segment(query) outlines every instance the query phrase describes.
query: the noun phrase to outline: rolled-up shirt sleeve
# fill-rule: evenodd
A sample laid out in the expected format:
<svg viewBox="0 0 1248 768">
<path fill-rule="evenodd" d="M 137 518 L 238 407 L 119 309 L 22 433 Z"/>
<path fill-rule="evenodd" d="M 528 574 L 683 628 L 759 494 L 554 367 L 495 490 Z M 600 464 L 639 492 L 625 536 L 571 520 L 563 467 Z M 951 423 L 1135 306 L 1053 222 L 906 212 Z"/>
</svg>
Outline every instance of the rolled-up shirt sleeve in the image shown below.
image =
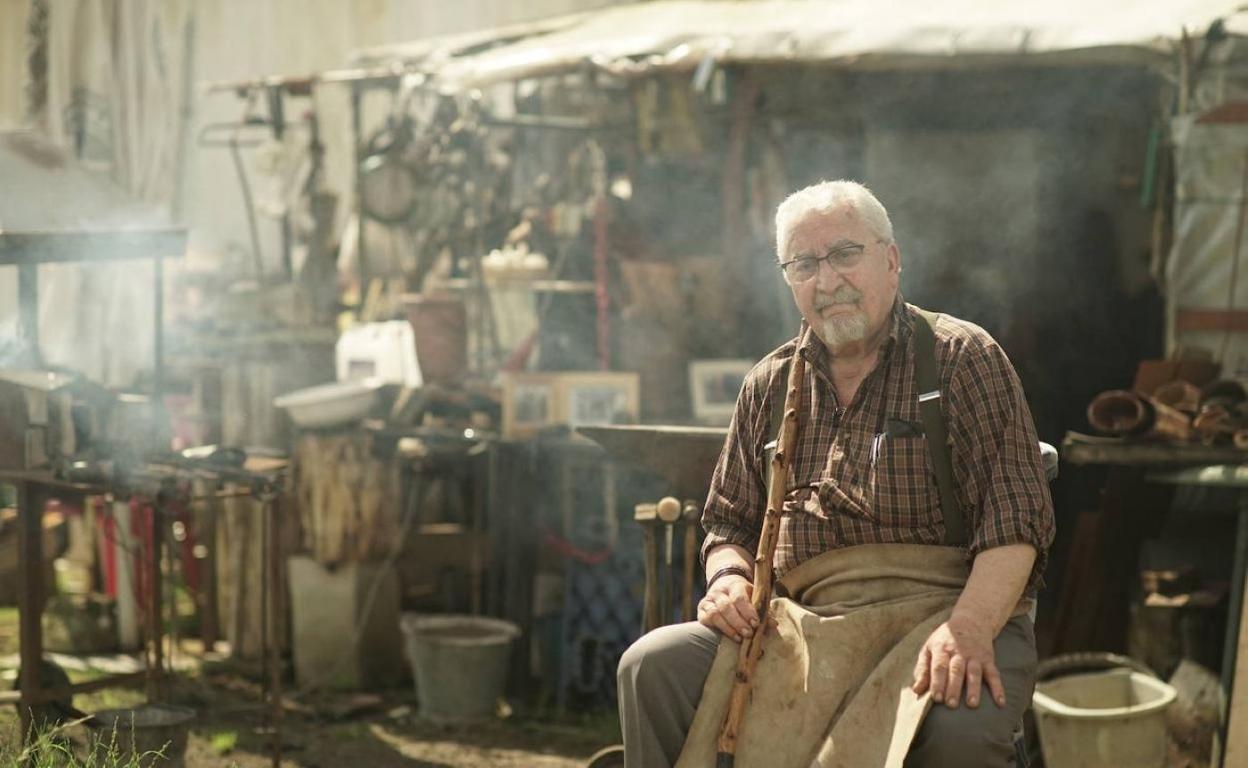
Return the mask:
<svg viewBox="0 0 1248 768">
<path fill-rule="evenodd" d="M 972 557 L 987 549 L 1018 543 L 1032 544 L 1037 554 L 1027 588 L 1029 594 L 1042 586 L 1048 550 L 1055 534 L 1053 506 L 1039 448 L 1037 435 L 1020 380 L 1003 349 L 986 335 L 984 344 L 968 344 L 961 349 L 951 375 L 949 390 L 951 433 L 955 474 L 964 504 L 970 510 L 968 555 Z"/>
<path fill-rule="evenodd" d="M 765 512 L 766 490 L 760 454 L 761 444 L 757 438 L 759 414 L 767 399 L 763 373 L 757 367 L 747 378 L 739 395 L 726 440 L 713 474 L 701 521 L 706 535 L 701 550 L 701 562 L 705 565 L 707 555 L 714 547 L 724 544 L 736 544 L 754 553 L 757 548 Z"/>
</svg>

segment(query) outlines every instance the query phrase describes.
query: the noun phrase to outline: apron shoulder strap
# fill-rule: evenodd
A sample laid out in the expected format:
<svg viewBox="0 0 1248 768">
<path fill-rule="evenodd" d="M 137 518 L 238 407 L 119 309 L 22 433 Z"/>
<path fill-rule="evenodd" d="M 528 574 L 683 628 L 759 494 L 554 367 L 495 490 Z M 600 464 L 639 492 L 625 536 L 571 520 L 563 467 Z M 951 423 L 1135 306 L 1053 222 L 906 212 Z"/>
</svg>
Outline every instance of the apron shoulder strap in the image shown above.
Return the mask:
<svg viewBox="0 0 1248 768">
<path fill-rule="evenodd" d="M 946 424 L 942 406 L 943 394 L 940 388 L 935 355 L 935 337 L 933 328 L 938 315 L 919 309 L 914 328 L 915 338 L 914 357 L 919 408 L 929 454 L 936 477 L 946 532 L 944 544 L 951 546 L 966 547 L 967 540 L 961 508 L 957 502 L 952 461 L 948 446 Z"/>
</svg>

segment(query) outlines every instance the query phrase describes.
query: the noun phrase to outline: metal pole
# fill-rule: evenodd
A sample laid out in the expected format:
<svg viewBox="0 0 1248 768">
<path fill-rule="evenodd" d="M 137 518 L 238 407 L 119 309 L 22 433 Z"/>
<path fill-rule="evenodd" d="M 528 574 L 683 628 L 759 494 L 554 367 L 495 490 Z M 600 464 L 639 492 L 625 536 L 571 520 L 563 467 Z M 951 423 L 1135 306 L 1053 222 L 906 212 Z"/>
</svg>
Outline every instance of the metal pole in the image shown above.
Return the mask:
<svg viewBox="0 0 1248 768">
<path fill-rule="evenodd" d="M 284 110 L 283 86 L 272 86 L 267 89 L 269 105 L 271 128 L 274 137 L 279 143 L 283 140 L 286 128 Z M 284 273 L 288 280 L 293 278 L 292 247 L 292 232 L 290 211 L 287 207 L 280 218 L 281 248 L 281 256 Z"/>
<path fill-rule="evenodd" d="M 362 87 L 357 83 L 351 83 L 351 101 L 354 177 L 354 195 L 357 220 L 356 247 L 360 282 L 358 303 L 355 316 L 359 317 L 364 308 L 364 299 L 367 294 L 371 277 L 368 265 L 365 230 L 366 220 L 362 198 L 362 158 L 363 147 L 362 110 Z"/>
<path fill-rule="evenodd" d="M 161 564 L 164 535 L 163 537 L 160 493 L 156 495 L 149 508 L 149 516 L 151 536 L 151 546 L 148 555 L 148 598 L 149 638 L 152 646 L 151 664 L 148 670 L 147 694 L 150 701 L 161 701 L 160 677 L 163 666 L 163 636 L 161 603 L 162 581 Z"/>
<path fill-rule="evenodd" d="M 18 265 L 19 336 L 25 343 L 32 361 L 32 367 L 40 367 L 39 342 L 38 263 L 25 263 Z"/>
<path fill-rule="evenodd" d="M 163 444 L 152 447 L 159 451 L 167 450 L 171 436 L 163 427 L 164 354 L 163 333 L 163 313 L 164 309 L 163 292 L 163 281 L 164 277 L 163 258 L 157 256 L 153 261 L 154 284 L 153 289 L 153 371 L 151 401 L 152 422 L 156 427 L 158 438 Z"/>
</svg>

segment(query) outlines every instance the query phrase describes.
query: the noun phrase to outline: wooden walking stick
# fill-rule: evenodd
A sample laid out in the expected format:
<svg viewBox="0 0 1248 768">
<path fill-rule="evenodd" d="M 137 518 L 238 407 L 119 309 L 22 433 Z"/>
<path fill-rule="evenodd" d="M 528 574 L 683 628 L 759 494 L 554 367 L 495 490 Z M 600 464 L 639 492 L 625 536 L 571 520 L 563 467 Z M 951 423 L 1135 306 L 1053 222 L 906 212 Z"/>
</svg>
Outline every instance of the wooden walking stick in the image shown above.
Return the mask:
<svg viewBox="0 0 1248 768">
<path fill-rule="evenodd" d="M 766 511 L 755 561 L 752 603 L 760 622 L 759 629 L 741 644 L 735 670 L 735 681 L 730 696 L 728 708 L 717 744 L 716 768 L 733 768 L 738 736 L 748 702 L 754 673 L 760 656 L 768 622 L 767 611 L 772 593 L 774 555 L 785 494 L 787 478 L 799 428 L 798 415 L 802 408 L 802 392 L 805 385 L 805 362 L 799 353 L 810 333 L 809 327 L 800 337 L 790 367 L 785 396 L 782 422 L 776 440 L 777 446 L 771 460 Z"/>
</svg>

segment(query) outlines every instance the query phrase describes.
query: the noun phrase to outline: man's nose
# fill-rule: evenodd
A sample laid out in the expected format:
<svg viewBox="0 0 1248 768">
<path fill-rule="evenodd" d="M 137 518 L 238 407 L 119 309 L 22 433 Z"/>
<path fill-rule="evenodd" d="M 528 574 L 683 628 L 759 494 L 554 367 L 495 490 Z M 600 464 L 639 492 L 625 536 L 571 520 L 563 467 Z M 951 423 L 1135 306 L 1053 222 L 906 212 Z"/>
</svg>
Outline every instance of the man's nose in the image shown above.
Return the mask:
<svg viewBox="0 0 1248 768">
<path fill-rule="evenodd" d="M 841 274 L 831 266 L 830 260 L 824 259 L 818 263 L 816 279 L 817 285 L 822 292 L 829 293 L 841 284 L 843 278 Z"/>
</svg>

